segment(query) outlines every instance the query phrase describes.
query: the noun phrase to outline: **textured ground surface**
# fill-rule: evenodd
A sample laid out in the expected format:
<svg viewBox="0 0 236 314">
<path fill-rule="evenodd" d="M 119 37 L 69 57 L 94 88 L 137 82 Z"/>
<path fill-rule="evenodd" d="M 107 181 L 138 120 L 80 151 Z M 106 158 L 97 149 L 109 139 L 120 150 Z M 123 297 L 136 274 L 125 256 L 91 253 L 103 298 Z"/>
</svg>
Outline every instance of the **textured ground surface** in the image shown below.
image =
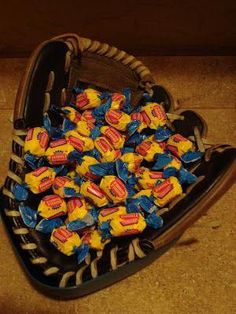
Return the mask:
<svg viewBox="0 0 236 314">
<path fill-rule="evenodd" d="M 203 217 L 190 228 L 173 248 L 151 265 L 129 278 L 101 291 L 77 300 L 69 301 L 55 301 L 47 298 L 35 291 L 28 282 L 19 265 L 13 253 L 1 222 L 0 225 L 0 313 L 14 313 L 118 313 L 236 313 L 235 297 L 236 293 L 236 266 L 235 201 L 236 187 L 234 186 L 209 210 L 208 214 Z M 230 57 L 147 57 L 141 59 L 152 68 L 158 82 L 167 87 L 182 108 L 194 108 L 207 120 L 209 128 L 208 139 L 215 143 L 222 142 L 236 145 L 236 111 L 235 107 L 236 99 L 236 58 Z M 21 74 L 25 65 L 25 59 L 0 59 L 0 184 L 2 184 L 6 173 L 11 143 L 10 144 L 12 112 L 15 95 Z"/>
</svg>

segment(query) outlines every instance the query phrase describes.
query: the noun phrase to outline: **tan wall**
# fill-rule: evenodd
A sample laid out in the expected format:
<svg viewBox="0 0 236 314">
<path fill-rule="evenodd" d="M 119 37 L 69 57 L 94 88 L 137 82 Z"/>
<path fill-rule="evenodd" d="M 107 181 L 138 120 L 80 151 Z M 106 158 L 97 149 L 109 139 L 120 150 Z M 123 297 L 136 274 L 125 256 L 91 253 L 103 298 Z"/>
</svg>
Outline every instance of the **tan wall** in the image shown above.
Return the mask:
<svg viewBox="0 0 236 314">
<path fill-rule="evenodd" d="M 67 0 L 68 1 L 40 0 L 0 0 L 0 56 L 26 56 L 40 42 L 55 35 L 66 32 L 77 32 L 84 36 L 108 42 L 136 54 L 189 54 L 194 55 L 203 54 L 234 54 L 236 47 L 236 1 L 232 0 L 155 0 L 115 0 L 106 1 L 102 0 L 93 1 Z"/>
</svg>

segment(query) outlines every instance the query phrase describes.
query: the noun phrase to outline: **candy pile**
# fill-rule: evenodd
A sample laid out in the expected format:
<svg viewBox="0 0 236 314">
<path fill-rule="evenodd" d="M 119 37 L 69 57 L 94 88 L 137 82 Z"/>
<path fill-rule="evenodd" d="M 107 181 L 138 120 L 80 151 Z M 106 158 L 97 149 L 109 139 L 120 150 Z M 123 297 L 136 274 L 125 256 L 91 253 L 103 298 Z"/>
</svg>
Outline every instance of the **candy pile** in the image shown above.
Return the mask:
<svg viewBox="0 0 236 314">
<path fill-rule="evenodd" d="M 120 93 L 100 92 L 91 88 L 84 89 L 74 88 L 74 96 L 70 105 L 60 108 L 53 106 L 44 116 L 44 122 L 42 127 L 35 127 L 28 130 L 25 140 L 25 180 L 23 184 L 15 184 L 12 191 L 19 204 L 19 208 L 23 221 L 28 227 L 33 228 L 40 232 L 49 234 L 51 243 L 61 252 L 67 255 L 77 254 L 78 263 L 83 261 L 90 249 L 102 250 L 112 237 L 126 236 L 140 233 L 147 227 L 158 229 L 163 226 L 163 220 L 158 214 L 160 208 L 167 206 L 171 201 L 182 194 L 186 186 L 196 181 L 196 177 L 184 168 L 184 165 L 200 159 L 203 155 L 196 150 L 192 142 L 179 134 L 174 134 L 169 126 L 171 125 L 163 108 L 160 104 L 151 102 L 149 96 L 144 94 L 139 106 L 132 110 L 130 89 L 125 89 Z M 57 126 L 52 125 L 52 115 L 57 122 Z"/>
</svg>

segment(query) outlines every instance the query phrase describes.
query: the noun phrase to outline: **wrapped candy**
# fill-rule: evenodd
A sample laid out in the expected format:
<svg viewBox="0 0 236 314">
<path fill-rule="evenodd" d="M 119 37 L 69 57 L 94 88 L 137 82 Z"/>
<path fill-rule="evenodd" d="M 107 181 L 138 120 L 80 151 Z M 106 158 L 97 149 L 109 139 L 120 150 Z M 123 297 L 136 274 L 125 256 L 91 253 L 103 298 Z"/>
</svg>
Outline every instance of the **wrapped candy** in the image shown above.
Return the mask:
<svg viewBox="0 0 236 314">
<path fill-rule="evenodd" d="M 91 249 L 98 250 L 103 250 L 105 246 L 109 241 L 110 243 L 110 239 L 103 240 L 102 237 L 102 236 L 98 230 L 87 230 L 82 237 L 82 243 L 87 244 Z"/>
<path fill-rule="evenodd" d="M 137 171 L 140 166 L 141 162 L 143 161 L 143 157 L 137 154 L 138 153 L 134 153 L 130 152 L 132 153 L 125 153 L 120 157 L 120 161 L 121 160 L 127 164 L 128 171 L 132 173 L 135 173 Z"/>
<path fill-rule="evenodd" d="M 115 150 L 111 144 L 108 140 L 108 139 L 103 136 L 102 136 L 95 139 L 94 144 L 96 148 L 99 152 L 101 156 L 101 161 L 104 162 L 111 162 L 115 160 L 121 156 L 121 154 L 120 150 Z"/>
<path fill-rule="evenodd" d="M 75 181 L 70 178 L 66 176 L 59 176 L 55 178 L 52 188 L 53 188 L 53 192 L 63 198 L 68 197 L 80 196 L 79 195 L 80 188 L 75 182 Z"/>
<path fill-rule="evenodd" d="M 89 137 L 90 136 L 92 131 L 94 127 L 94 124 L 92 122 L 88 121 L 87 121 L 82 118 L 82 120 L 77 123 L 76 127 L 76 131 L 81 135 L 85 137 Z"/>
<path fill-rule="evenodd" d="M 96 121 L 95 116 L 94 118 L 93 111 L 91 110 L 85 110 L 84 112 L 83 110 L 82 116 L 83 120 L 93 123 L 97 122 Z"/>
<path fill-rule="evenodd" d="M 70 198 L 68 202 L 67 201 L 68 219 L 69 222 L 73 221 L 77 219 L 81 219 L 85 217 L 88 212 L 87 206 L 85 201 L 84 198 L 80 198 L 76 197 L 77 198 Z"/>
<path fill-rule="evenodd" d="M 174 134 L 168 139 L 166 149 L 167 149 L 176 156 L 179 157 L 188 152 L 188 151 L 193 149 L 193 144 L 191 141 L 179 134 Z"/>
<path fill-rule="evenodd" d="M 183 193 L 182 188 L 177 178 L 175 177 L 170 177 L 159 184 L 158 184 L 154 187 L 152 191 L 153 195 L 155 198 L 155 202 L 158 206 L 162 207 L 169 203 L 171 201 L 178 196 L 179 196 Z"/>
<path fill-rule="evenodd" d="M 69 163 L 68 156 L 74 149 L 72 145 L 65 139 L 60 139 L 51 142 L 48 149 L 46 151 L 46 155 L 48 160 L 51 165 L 59 165 Z"/>
<path fill-rule="evenodd" d="M 167 142 L 166 149 L 168 150 L 174 155 L 178 157 L 184 162 L 186 163 L 193 162 L 200 159 L 203 155 L 203 153 L 199 151 L 194 151 L 194 146 L 192 142 L 181 135 L 179 134 L 174 134 L 169 138 Z"/>
<path fill-rule="evenodd" d="M 99 223 L 102 223 L 113 219 L 120 216 L 120 215 L 127 214 L 127 210 L 125 206 L 119 206 L 117 207 L 111 207 L 102 209 L 99 213 L 98 218 Z"/>
<path fill-rule="evenodd" d="M 48 219 L 52 219 L 61 216 L 65 215 L 67 213 L 67 209 L 66 202 L 58 195 L 46 195 L 46 196 L 42 198 L 38 207 L 38 214 L 42 217 Z"/>
<path fill-rule="evenodd" d="M 93 157 L 84 155 L 79 161 L 76 167 L 76 172 L 82 177 L 83 177 L 94 180 L 95 179 L 98 177 L 92 173 L 90 169 L 90 166 L 92 166 L 100 163 Z"/>
<path fill-rule="evenodd" d="M 80 152 L 85 152 L 93 149 L 94 148 L 94 144 L 92 139 L 81 135 L 76 131 L 73 130 L 66 133 L 65 136 L 68 141 L 73 148 Z"/>
<path fill-rule="evenodd" d="M 159 171 L 152 171 L 144 167 L 140 169 L 138 173 L 139 178 L 138 181 L 139 185 L 144 189 L 152 189 L 158 183 L 156 182 L 161 182 L 163 179 L 163 173 Z"/>
<path fill-rule="evenodd" d="M 123 94 L 119 93 L 113 93 L 111 96 L 111 108 L 114 109 L 122 109 L 123 106 L 126 99 L 126 98 Z"/>
<path fill-rule="evenodd" d="M 62 253 L 68 256 L 70 256 L 74 254 L 78 255 L 77 256 L 78 263 L 81 263 L 86 257 L 90 248 L 86 245 L 83 245 L 80 236 L 75 232 L 70 231 L 65 227 L 67 226 L 60 226 L 62 227 L 55 228 L 52 232 L 50 239 L 50 242 Z"/>
<path fill-rule="evenodd" d="M 167 117 L 165 112 L 162 106 L 156 103 L 147 103 L 142 109 L 141 113 L 143 118 L 144 123 L 150 128 L 156 130 L 158 127 L 163 126 L 165 125 L 167 121 Z"/>
<path fill-rule="evenodd" d="M 125 140 L 125 136 L 120 133 L 114 128 L 110 126 L 102 126 L 100 130 L 103 135 L 110 141 L 112 145 L 115 149 L 119 149 L 123 148 Z"/>
<path fill-rule="evenodd" d="M 101 97 L 100 99 L 101 93 L 96 90 L 95 90 L 91 88 L 87 88 L 89 89 L 85 89 L 82 93 L 79 93 L 76 97 L 76 106 L 81 110 L 91 109 L 97 107 L 101 105 Z"/>
<path fill-rule="evenodd" d="M 181 195 L 187 186 L 197 180 L 196 176 L 184 168 L 184 164 L 201 158 L 202 154 L 196 150 L 192 142 L 178 134 L 174 134 L 163 108 L 160 104 L 152 102 L 152 98 L 145 93 L 136 108 L 131 102 L 131 90 L 127 88 L 115 93 L 107 92 L 100 92 L 92 88 L 82 90 L 76 86 L 72 91 L 75 96 L 72 104 L 64 107 L 51 106 L 49 114 L 45 112 L 43 120 L 43 127 L 36 127 L 29 130 L 26 137 L 24 149 L 26 153 L 24 157 L 26 168 L 35 170 L 25 174 L 25 182 L 12 184 L 11 190 L 15 198 L 19 202 L 19 211 L 26 226 L 33 228 L 40 232 L 51 235 L 50 241 L 60 252 L 69 256 L 75 253 L 79 264 L 87 255 L 90 248 L 96 250 L 103 250 L 105 245 L 114 237 L 133 235 L 141 233 L 147 227 L 157 229 L 162 227 L 163 221 L 159 214 L 159 208 L 168 205 L 172 200 Z M 47 191 L 40 202 L 36 211 L 28 206 L 33 199 L 30 191 L 36 194 Z M 50 164 L 53 168 L 43 166 Z M 51 122 L 52 113 L 55 113 Z"/>
<path fill-rule="evenodd" d="M 45 153 L 46 149 L 48 145 L 49 140 L 49 136 L 46 130 L 47 129 L 45 129 L 41 127 L 36 127 L 28 130 L 25 140 L 24 149 L 25 152 L 28 152 L 36 156 L 43 156 Z"/>
<path fill-rule="evenodd" d="M 25 177 L 25 182 L 30 190 L 31 191 L 35 194 L 37 194 L 45 191 L 49 189 L 52 185 L 54 181 L 55 175 L 56 177 L 56 172 L 53 168 L 47 167 L 41 167 L 39 168 L 26 174 Z"/>
<path fill-rule="evenodd" d="M 141 190 L 134 195 L 133 198 L 139 198 L 141 196 L 145 196 L 149 197 L 152 196 L 152 189 L 145 189 Z"/>
<path fill-rule="evenodd" d="M 72 122 L 76 124 L 80 121 L 81 121 L 82 116 L 81 115 L 77 110 L 69 106 L 66 106 L 62 108 L 62 110 L 65 114 L 68 119 Z"/>
<path fill-rule="evenodd" d="M 101 224 L 100 229 L 103 233 L 103 237 L 106 238 L 110 236 L 110 235 L 115 237 L 122 236 L 132 235 L 141 233 L 146 227 L 147 225 L 145 219 L 142 214 L 136 213 L 128 213 L 130 214 L 120 215 L 109 222 L 105 222 Z"/>
<path fill-rule="evenodd" d="M 92 201 L 96 206 L 101 207 L 106 206 L 108 203 L 107 196 L 106 198 L 105 194 L 101 188 L 94 183 L 90 181 L 86 181 L 81 184 L 81 188 L 80 191 L 82 195 Z"/>
<path fill-rule="evenodd" d="M 125 199 L 128 197 L 128 192 L 123 182 L 118 178 L 116 176 L 110 175 L 111 176 L 107 176 L 103 177 L 100 183 L 100 187 L 106 194 L 111 201 L 115 204 L 119 203 L 126 200 Z"/>
<path fill-rule="evenodd" d="M 162 147 L 161 147 L 159 143 L 155 142 L 153 136 L 151 136 L 146 139 L 140 144 L 136 147 L 136 153 L 140 154 L 146 161 L 153 161 L 156 154 L 162 154 L 164 151 Z"/>
<path fill-rule="evenodd" d="M 131 119 L 129 115 L 124 112 L 117 109 L 110 109 L 106 112 L 105 117 L 105 119 L 107 123 L 118 130 L 122 131 L 126 131 L 128 125 L 131 121 Z"/>
</svg>

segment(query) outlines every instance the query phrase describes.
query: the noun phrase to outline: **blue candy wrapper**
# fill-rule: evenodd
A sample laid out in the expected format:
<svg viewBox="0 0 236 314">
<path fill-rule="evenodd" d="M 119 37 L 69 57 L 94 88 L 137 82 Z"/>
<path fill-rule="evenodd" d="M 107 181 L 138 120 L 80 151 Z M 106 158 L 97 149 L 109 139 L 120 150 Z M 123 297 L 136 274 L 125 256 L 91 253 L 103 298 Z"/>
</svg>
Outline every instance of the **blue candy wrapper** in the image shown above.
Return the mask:
<svg viewBox="0 0 236 314">
<path fill-rule="evenodd" d="M 137 133 L 139 132 L 134 132 L 136 133 L 132 134 L 126 142 L 127 145 L 136 146 L 140 144 L 147 136 L 148 135 L 142 134 Z"/>
<path fill-rule="evenodd" d="M 163 170 L 163 178 L 168 178 L 172 176 L 177 176 L 178 174 L 178 170 L 176 168 L 172 167 L 169 167 Z"/>
<path fill-rule="evenodd" d="M 180 184 L 182 185 L 183 184 L 191 184 L 197 181 L 197 177 L 193 174 L 185 169 L 186 168 L 181 167 L 181 169 L 179 171 L 179 175 L 178 179 Z"/>
<path fill-rule="evenodd" d="M 79 264 L 84 261 L 87 256 L 89 252 L 89 246 L 86 244 L 82 244 L 81 246 L 74 248 L 74 251 L 77 257 L 77 263 Z"/>
<path fill-rule="evenodd" d="M 129 136 L 133 135 L 137 130 L 140 125 L 141 122 L 137 120 L 135 120 L 131 121 L 129 124 L 128 122 L 127 128 L 127 132 Z"/>
<path fill-rule="evenodd" d="M 12 190 L 13 195 L 14 195 L 16 200 L 19 201 L 24 201 L 28 199 L 29 193 L 27 187 L 27 185 L 25 183 L 21 184 L 16 183 L 13 187 Z"/>
<path fill-rule="evenodd" d="M 99 227 L 98 228 L 100 231 L 102 235 L 102 239 L 104 240 L 110 238 L 111 238 L 110 227 L 110 222 L 108 221 L 101 223 Z"/>
<path fill-rule="evenodd" d="M 101 135 L 100 126 L 96 126 L 91 130 L 90 137 L 90 138 L 94 139 L 93 140 L 100 136 Z"/>
<path fill-rule="evenodd" d="M 43 125 L 44 127 L 47 131 L 50 137 L 50 138 L 54 140 L 59 139 L 63 137 L 63 130 L 52 126 L 51 121 L 47 113 L 45 113 L 43 119 Z"/>
<path fill-rule="evenodd" d="M 163 154 L 158 154 L 158 152 L 155 156 L 155 163 L 153 167 L 152 166 L 152 170 L 159 170 L 163 168 L 169 163 L 172 161 L 173 157 L 165 153 Z"/>
<path fill-rule="evenodd" d="M 54 228 L 57 228 L 63 225 L 64 223 L 62 219 L 58 218 L 53 218 L 55 219 L 43 219 L 36 225 L 35 229 L 40 232 L 47 234 L 52 232 Z"/>
<path fill-rule="evenodd" d="M 106 112 L 110 109 L 112 100 L 111 101 L 111 97 L 109 97 L 106 102 L 97 107 L 93 110 L 93 115 L 96 120 L 96 122 L 100 122 L 100 123 L 104 121 L 104 119 Z"/>
<path fill-rule="evenodd" d="M 123 111 L 128 114 L 130 114 L 132 110 L 131 95 L 131 89 L 129 88 L 124 88 L 122 91 L 122 93 L 125 97 L 125 101 L 123 105 L 122 110 Z"/>
<path fill-rule="evenodd" d="M 115 163 L 116 165 L 116 169 L 118 177 L 123 181 L 126 182 L 128 178 L 129 173 L 128 172 L 128 167 L 127 163 L 122 161 L 123 160 L 118 159 Z"/>
<path fill-rule="evenodd" d="M 158 216 L 157 212 L 152 212 L 154 213 L 149 214 L 146 218 L 147 225 L 152 228 L 154 229 L 158 229 L 162 227 L 163 225 L 163 221 L 162 217 Z"/>
<path fill-rule="evenodd" d="M 29 167 L 33 170 L 34 170 L 43 166 L 46 160 L 46 158 L 44 157 L 37 158 L 37 157 L 29 153 L 26 153 L 24 157 L 24 159 Z"/>
<path fill-rule="evenodd" d="M 78 219 L 67 223 L 67 229 L 71 231 L 78 231 L 87 227 L 93 226 L 96 222 L 96 220 L 92 213 L 90 212 L 82 219 Z"/>
<path fill-rule="evenodd" d="M 181 156 L 180 159 L 185 163 L 189 163 L 194 162 L 201 159 L 203 155 L 203 153 L 198 151 L 196 152 L 194 152 L 190 151 L 186 153 Z"/>
<path fill-rule="evenodd" d="M 95 175 L 100 176 L 111 175 L 115 175 L 116 171 L 115 164 L 114 162 L 103 162 L 105 163 L 101 163 L 89 166 L 90 171 Z"/>
<path fill-rule="evenodd" d="M 21 215 L 22 219 L 26 226 L 30 228 L 34 228 L 36 226 L 37 220 L 37 212 L 38 211 L 34 210 L 28 206 L 22 204 L 20 205 L 19 206 L 19 211 Z"/>
<path fill-rule="evenodd" d="M 154 137 L 157 142 L 162 142 L 166 140 L 170 137 L 172 133 L 169 129 L 160 127 L 156 130 Z"/>
<path fill-rule="evenodd" d="M 64 118 L 62 126 L 63 133 L 65 133 L 69 131 L 74 130 L 76 126 L 77 125 L 69 120 L 70 119 Z"/>
</svg>

